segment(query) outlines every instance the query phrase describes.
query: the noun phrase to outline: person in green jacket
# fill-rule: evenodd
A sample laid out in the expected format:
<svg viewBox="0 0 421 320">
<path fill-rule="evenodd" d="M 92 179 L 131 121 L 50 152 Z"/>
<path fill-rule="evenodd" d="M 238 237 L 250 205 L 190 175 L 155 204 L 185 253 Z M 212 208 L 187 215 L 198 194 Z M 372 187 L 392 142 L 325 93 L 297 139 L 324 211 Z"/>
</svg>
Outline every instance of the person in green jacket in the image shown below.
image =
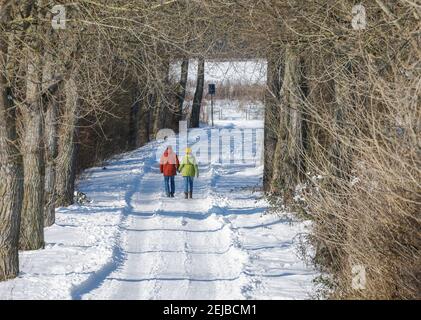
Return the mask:
<svg viewBox="0 0 421 320">
<path fill-rule="evenodd" d="M 185 199 L 192 198 L 194 177 L 199 177 L 199 172 L 197 163 L 195 158 L 192 154 L 191 148 L 186 148 L 186 154 L 183 158 L 179 167 L 179 171 L 183 177 L 184 181 L 184 187 Z"/>
</svg>

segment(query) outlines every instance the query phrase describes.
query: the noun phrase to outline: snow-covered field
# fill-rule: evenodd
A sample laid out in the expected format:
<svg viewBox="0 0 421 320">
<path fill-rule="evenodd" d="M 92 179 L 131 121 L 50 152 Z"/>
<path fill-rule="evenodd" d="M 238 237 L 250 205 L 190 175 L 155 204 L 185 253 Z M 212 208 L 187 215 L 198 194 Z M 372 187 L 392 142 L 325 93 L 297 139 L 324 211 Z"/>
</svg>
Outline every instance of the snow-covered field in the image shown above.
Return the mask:
<svg viewBox="0 0 421 320">
<path fill-rule="evenodd" d="M 21 273 L 17 279 L 0 283 L 0 299 L 306 299 L 313 290 L 312 280 L 317 274 L 297 257 L 298 240 L 301 234 L 307 232 L 308 223 L 292 222 L 284 216 L 266 214 L 267 204 L 260 191 L 263 168 L 256 160 L 239 164 L 227 162 L 200 163 L 200 178 L 195 180 L 194 200 L 183 200 L 181 176 L 176 178 L 177 193 L 174 199 L 162 197 L 162 179 L 156 159 L 156 150 L 161 148 L 165 141 L 157 141 L 110 161 L 104 168 L 93 168 L 86 171 L 78 184 L 78 189 L 87 194 L 94 202 L 83 206 L 75 205 L 57 210 L 57 223 L 46 230 L 46 250 L 20 253 Z M 239 116 L 224 120 L 218 120 L 217 125 L 221 127 L 262 129 L 262 121 L 242 121 Z M 262 143 L 261 138 L 249 140 L 245 134 L 244 148 L 260 149 L 254 145 Z M 208 141 L 189 141 L 197 145 Z M 203 126 L 202 131 L 206 134 L 210 129 Z"/>
</svg>

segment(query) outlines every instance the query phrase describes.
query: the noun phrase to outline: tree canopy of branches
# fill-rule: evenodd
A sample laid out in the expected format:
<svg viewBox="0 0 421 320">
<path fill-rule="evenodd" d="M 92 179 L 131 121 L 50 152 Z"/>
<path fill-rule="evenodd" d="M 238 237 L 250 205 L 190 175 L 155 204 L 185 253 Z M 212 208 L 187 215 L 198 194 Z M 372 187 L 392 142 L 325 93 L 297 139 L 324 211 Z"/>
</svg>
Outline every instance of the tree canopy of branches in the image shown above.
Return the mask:
<svg viewBox="0 0 421 320">
<path fill-rule="evenodd" d="M 365 9 L 366 27 L 360 29 L 352 27 L 357 1 L 212 0 L 120 0 L 98 1 L 0 0 L 0 280 L 12 278 L 18 274 L 18 249 L 31 250 L 43 248 L 43 227 L 53 225 L 55 207 L 72 204 L 75 178 L 81 168 L 94 164 L 116 153 L 146 144 L 161 127 L 177 128 L 186 91 L 188 59 L 198 59 L 200 67 L 191 124 L 197 127 L 203 90 L 203 61 L 210 58 L 239 59 L 253 57 L 266 59 L 268 63 L 268 79 L 266 96 L 264 189 L 272 196 L 314 221 L 310 242 L 316 249 L 315 263 L 332 275 L 332 298 L 419 298 L 420 291 L 420 133 L 420 53 L 419 46 L 420 6 L 416 1 L 398 0 L 360 1 Z M 352 267 L 363 265 L 367 272 L 367 290 L 355 290 L 352 286 Z M 66 12 L 65 28 L 51 28 L 56 15 L 51 9 L 61 3 Z M 168 76 L 170 64 L 176 60 L 183 60 L 179 84 L 170 83 Z"/>
</svg>

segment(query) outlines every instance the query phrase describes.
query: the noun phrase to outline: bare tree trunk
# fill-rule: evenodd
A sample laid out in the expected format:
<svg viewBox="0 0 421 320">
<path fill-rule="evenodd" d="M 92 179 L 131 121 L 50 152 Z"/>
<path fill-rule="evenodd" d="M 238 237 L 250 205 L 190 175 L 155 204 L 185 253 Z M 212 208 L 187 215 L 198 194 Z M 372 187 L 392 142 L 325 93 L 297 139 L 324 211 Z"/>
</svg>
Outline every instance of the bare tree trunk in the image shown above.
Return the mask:
<svg viewBox="0 0 421 320">
<path fill-rule="evenodd" d="M 319 63 L 322 58 L 316 55 L 308 55 L 305 62 L 306 68 L 306 80 L 308 84 L 308 94 L 307 98 L 308 104 L 306 124 L 307 133 L 306 146 L 306 166 L 320 168 L 324 167 L 323 162 L 326 158 L 326 148 L 331 144 L 331 140 L 325 128 L 325 125 L 322 124 L 320 118 L 315 117 L 312 108 L 317 106 L 320 114 L 327 108 L 334 103 L 334 79 L 326 79 L 323 77 L 324 65 Z M 329 61 L 330 57 L 326 55 L 322 57 L 324 61 Z M 317 174 L 320 172 L 313 172 L 313 174 Z"/>
<path fill-rule="evenodd" d="M 67 206 L 73 204 L 73 197 L 75 185 L 76 171 L 76 155 L 77 151 L 76 142 L 78 131 L 77 125 L 78 121 L 79 105 L 79 100 L 76 83 L 71 76 L 65 83 L 64 87 L 65 97 L 65 107 L 63 112 L 62 121 L 59 134 L 59 138 L 57 164 L 56 189 L 57 198 L 56 200 L 57 206 Z"/>
<path fill-rule="evenodd" d="M 175 88 L 171 88 L 170 92 L 175 92 L 175 94 L 169 98 L 170 104 L 168 107 L 169 112 L 166 116 L 164 126 L 166 128 L 171 129 L 178 134 L 179 124 L 183 117 L 183 110 L 184 100 L 186 96 L 186 92 L 189 68 L 189 58 L 184 58 L 181 64 L 181 75 L 180 80 L 177 84 Z M 169 82 L 167 86 L 170 86 Z"/>
<path fill-rule="evenodd" d="M 156 107 L 157 103 L 156 102 L 157 98 L 155 93 L 153 92 L 151 92 L 147 94 L 146 102 L 148 110 L 149 110 L 149 118 L 148 129 L 150 136 L 154 134 L 155 120 Z"/>
<path fill-rule="evenodd" d="M 0 34 L 0 281 L 16 277 L 19 273 L 18 242 L 20 223 L 20 217 L 22 194 L 22 165 L 18 150 L 16 146 L 16 124 L 15 109 L 7 96 L 11 95 L 6 76 L 6 67 L 8 46 L 4 35 Z M 9 21 L 10 17 L 8 8 L 0 5 L 0 29 L 4 30 L 4 25 Z"/>
<path fill-rule="evenodd" d="M 22 250 L 34 250 L 42 248 L 44 244 L 44 181 L 45 167 L 43 147 L 43 121 L 41 97 L 41 61 L 39 52 L 28 52 L 27 83 L 26 98 L 26 102 L 22 109 L 24 128 L 22 149 L 24 170 L 24 194 L 22 208 L 22 212 L 19 243 Z"/>
<path fill-rule="evenodd" d="M 55 221 L 56 191 L 55 193 L 56 173 L 56 160 L 58 152 L 57 127 L 59 103 L 59 94 L 62 89 L 61 82 L 61 76 L 57 74 L 56 66 L 54 58 L 50 52 L 46 51 L 43 57 L 44 65 L 42 75 L 42 102 L 45 106 L 44 111 L 44 134 L 45 156 L 45 172 L 44 217 L 44 226 L 47 227 L 53 225 Z M 58 42 L 57 35 L 51 27 L 47 32 L 46 41 L 49 47 L 56 47 Z M 46 11 L 46 19 L 50 20 L 52 13 Z"/>
<path fill-rule="evenodd" d="M 174 115 L 169 98 L 172 98 L 169 93 L 170 90 L 169 79 L 170 61 L 166 58 L 160 67 L 157 71 L 158 79 L 158 85 L 156 89 L 155 98 L 156 96 L 155 102 L 154 123 L 153 134 L 156 135 L 159 130 L 167 127 L 172 125 L 171 123 Z"/>
<path fill-rule="evenodd" d="M 149 142 L 150 138 L 150 122 L 151 114 L 150 110 L 147 106 L 143 105 L 142 108 L 139 113 L 140 113 L 139 118 L 139 125 L 137 141 L 137 147 L 143 146 L 144 145 Z"/>
<path fill-rule="evenodd" d="M 334 108 L 332 118 L 334 125 L 334 135 L 344 135 L 348 136 L 350 141 L 354 140 L 352 138 L 356 132 L 352 132 L 349 127 L 347 131 L 347 123 L 346 119 L 347 115 L 347 110 L 352 110 L 353 106 L 349 106 L 349 101 L 353 101 L 353 93 L 355 89 L 352 84 L 346 83 L 342 83 L 337 80 L 333 84 L 335 99 Z M 330 151 L 329 157 L 331 166 L 330 170 L 333 175 L 339 178 L 346 178 L 351 172 L 351 160 L 352 156 L 350 147 L 346 145 L 343 141 L 339 141 L 338 139 L 334 139 L 330 145 L 325 147 Z M 349 62 L 346 69 L 350 76 L 353 74 L 352 66 Z M 352 141 L 351 143 L 348 144 L 352 146 Z"/>
<path fill-rule="evenodd" d="M 140 103 L 137 99 L 132 105 L 130 110 L 129 129 L 128 145 L 130 150 L 134 149 L 138 146 L 139 142 L 138 141 L 140 120 L 139 122 L 140 114 Z"/>
<path fill-rule="evenodd" d="M 151 110 L 154 103 L 154 97 L 152 94 L 148 94 L 145 96 L 143 96 L 140 105 L 138 131 L 137 143 L 137 147 L 143 146 L 150 141 L 151 126 L 151 122 L 152 114 Z"/>
<path fill-rule="evenodd" d="M 200 57 L 198 63 L 198 69 L 196 89 L 194 97 L 193 102 L 190 121 L 190 126 L 191 128 L 195 128 L 199 127 L 199 123 L 201 107 L 203 95 L 204 87 L 205 65 L 205 61 L 203 57 Z"/>
<path fill-rule="evenodd" d="M 181 77 L 178 86 L 177 99 L 178 107 L 176 111 L 175 118 L 175 122 L 176 124 L 174 128 L 175 132 L 178 132 L 178 124 L 181 120 L 182 122 L 183 114 L 183 107 L 186 94 L 186 91 L 188 79 L 188 75 L 189 59 L 187 59 L 189 58 L 183 59 L 181 66 Z"/>
<path fill-rule="evenodd" d="M 280 91 L 282 83 L 282 67 L 280 59 L 269 58 L 268 61 L 267 84 L 268 88 L 265 99 L 265 116 L 264 120 L 265 124 L 264 126 L 265 130 L 264 135 L 264 168 L 263 181 L 264 191 L 270 191 L 270 184 L 273 173 L 273 159 L 277 141 L 277 132 L 279 121 L 279 114 L 278 107 L 279 105 Z"/>
<path fill-rule="evenodd" d="M 152 105 L 153 107 L 152 112 L 153 120 L 153 124 L 152 133 L 155 137 L 161 127 L 162 118 L 163 114 L 163 107 L 161 94 L 159 92 L 157 93 L 155 92 L 152 96 L 154 97 L 150 100 L 154 103 Z"/>
<path fill-rule="evenodd" d="M 58 78 L 55 74 L 53 58 L 48 52 L 44 56 L 45 65 L 44 65 L 42 77 L 43 103 L 45 105 L 44 120 L 45 168 L 44 220 L 44 227 L 52 226 L 55 222 L 55 205 L 56 197 L 55 192 L 56 170 L 57 144 L 57 121 L 59 104 L 58 89 L 59 91 L 60 82 Z M 53 37 L 52 31 L 48 36 Z"/>
<path fill-rule="evenodd" d="M 46 227 L 55 224 L 55 215 L 56 195 L 55 191 L 56 171 L 56 165 L 55 163 L 57 155 L 57 126 L 58 104 L 57 95 L 52 95 L 49 99 L 46 112 L 45 113 L 45 157 L 46 161 L 45 178 L 45 193 L 44 224 Z"/>
<path fill-rule="evenodd" d="M 301 85 L 302 83 L 300 65 L 300 60 L 295 49 L 287 46 L 285 56 L 285 72 L 283 84 L 281 91 L 281 97 L 280 116 L 278 138 L 273 160 L 274 161 L 273 174 L 271 184 L 271 190 L 274 192 L 287 191 L 291 191 L 298 182 L 303 164 L 303 143 L 302 126 L 303 120 L 302 116 L 303 108 L 302 101 L 303 95 Z"/>
</svg>

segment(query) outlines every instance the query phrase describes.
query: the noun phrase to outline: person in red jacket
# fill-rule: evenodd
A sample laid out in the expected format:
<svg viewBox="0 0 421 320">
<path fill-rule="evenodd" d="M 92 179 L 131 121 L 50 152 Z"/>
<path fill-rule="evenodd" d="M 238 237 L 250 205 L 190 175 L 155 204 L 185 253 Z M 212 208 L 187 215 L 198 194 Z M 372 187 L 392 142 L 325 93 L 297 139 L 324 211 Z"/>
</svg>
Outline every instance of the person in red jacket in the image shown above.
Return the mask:
<svg viewBox="0 0 421 320">
<path fill-rule="evenodd" d="M 175 189 L 175 182 L 174 178 L 177 173 L 177 170 L 179 166 L 179 160 L 176 154 L 173 150 L 171 146 L 168 146 L 163 154 L 160 159 L 160 170 L 164 177 L 164 184 L 165 190 L 167 197 L 174 197 Z"/>
</svg>

